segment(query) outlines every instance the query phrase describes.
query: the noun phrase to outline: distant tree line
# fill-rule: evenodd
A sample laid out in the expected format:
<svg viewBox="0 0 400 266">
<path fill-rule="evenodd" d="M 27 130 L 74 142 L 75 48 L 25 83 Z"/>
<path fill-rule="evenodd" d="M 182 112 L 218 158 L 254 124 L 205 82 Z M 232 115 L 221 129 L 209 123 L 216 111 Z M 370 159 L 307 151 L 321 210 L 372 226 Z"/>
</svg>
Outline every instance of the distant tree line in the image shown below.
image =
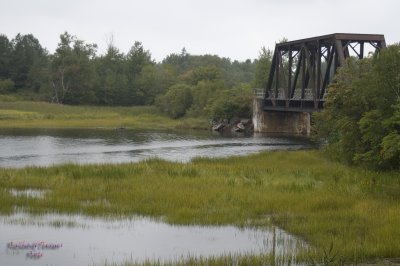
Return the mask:
<svg viewBox="0 0 400 266">
<path fill-rule="evenodd" d="M 213 55 L 191 55 L 183 48 L 179 54 L 172 53 L 160 62 L 156 62 L 152 59 L 150 51 L 146 50 L 140 42 L 134 42 L 129 52 L 125 54 L 118 49 L 110 38 L 105 54 L 97 54 L 97 44 L 89 44 L 66 32 L 61 34 L 57 48 L 53 54 L 49 53 L 32 34 L 24 35 L 19 34 L 10 41 L 7 36 L 0 34 L 0 94 L 13 94 L 26 99 L 48 101 L 55 103 L 69 104 L 110 105 L 108 106 L 156 105 L 175 119 L 184 115 L 232 118 L 233 117 L 250 117 L 251 87 L 264 87 L 269 65 L 264 63 L 271 59 L 271 52 L 263 48 L 258 59 L 241 62 Z"/>
</svg>

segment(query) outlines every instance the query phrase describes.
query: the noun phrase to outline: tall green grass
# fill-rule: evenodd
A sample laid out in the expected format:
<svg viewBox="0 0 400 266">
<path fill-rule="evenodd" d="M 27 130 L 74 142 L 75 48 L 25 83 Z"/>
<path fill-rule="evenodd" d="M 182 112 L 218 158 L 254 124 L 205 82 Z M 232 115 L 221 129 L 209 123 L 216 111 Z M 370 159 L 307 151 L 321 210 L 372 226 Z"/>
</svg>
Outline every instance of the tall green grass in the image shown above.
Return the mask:
<svg viewBox="0 0 400 266">
<path fill-rule="evenodd" d="M 183 256 L 182 258 L 176 259 L 172 261 L 160 261 L 148 260 L 144 262 L 128 262 L 121 264 L 124 266 L 183 266 L 191 265 L 208 266 L 222 266 L 239 265 L 243 266 L 248 265 L 248 266 L 265 265 L 289 265 L 293 262 L 289 259 L 284 257 L 275 257 L 270 254 L 265 254 L 256 256 L 249 254 L 240 255 L 236 254 L 229 254 L 229 255 L 202 257 Z M 119 264 L 113 264 L 105 263 L 104 265 L 115 266 Z"/>
<path fill-rule="evenodd" d="M 243 157 L 235 157 L 224 159 L 212 159 L 200 158 L 186 164 L 167 162 L 155 159 L 132 164 L 111 165 L 88 165 L 82 166 L 70 164 L 46 168 L 32 167 L 21 169 L 0 169 L 0 212 L 10 214 L 15 208 L 34 213 L 54 212 L 69 213 L 80 213 L 97 216 L 128 216 L 136 214 L 145 215 L 161 219 L 173 224 L 223 225 L 250 226 L 268 226 L 272 223 L 305 240 L 312 246 L 313 250 L 297 254 L 297 259 L 305 261 L 323 261 L 329 252 L 336 261 L 351 262 L 369 261 L 378 258 L 400 257 L 400 172 L 383 173 L 348 167 L 325 159 L 318 151 L 296 151 L 294 152 L 269 152 Z M 8 191 L 12 189 L 27 189 L 30 188 L 48 190 L 44 198 L 13 197 Z"/>
<path fill-rule="evenodd" d="M 203 119 L 187 119 L 173 120 L 158 111 L 155 107 L 151 106 L 119 107 L 81 106 L 71 106 L 41 102 L 17 101 L 2 101 L 0 97 L 0 128 L 66 128 L 70 127 L 81 128 L 93 127 L 114 128 L 164 129 L 179 128 L 207 128 L 207 122 Z"/>
</svg>

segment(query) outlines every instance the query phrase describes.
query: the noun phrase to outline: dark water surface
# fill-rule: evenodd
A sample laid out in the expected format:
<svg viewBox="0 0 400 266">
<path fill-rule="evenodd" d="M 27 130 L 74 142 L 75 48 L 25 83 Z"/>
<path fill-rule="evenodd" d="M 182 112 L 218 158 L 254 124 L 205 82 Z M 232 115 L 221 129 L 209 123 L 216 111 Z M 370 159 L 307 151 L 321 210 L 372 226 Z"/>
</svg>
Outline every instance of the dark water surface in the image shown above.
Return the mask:
<svg viewBox="0 0 400 266">
<path fill-rule="evenodd" d="M 186 162 L 196 157 L 225 157 L 249 154 L 265 150 L 281 150 L 310 148 L 314 145 L 308 139 L 289 137 L 276 137 L 259 134 L 243 135 L 245 134 L 227 135 L 206 131 L 156 131 L 122 130 L 78 129 L 0 129 L 0 167 L 48 166 L 53 164 L 72 163 L 86 164 L 91 163 L 114 163 L 135 162 L 145 159 L 157 157 L 163 159 L 181 162 Z"/>
</svg>

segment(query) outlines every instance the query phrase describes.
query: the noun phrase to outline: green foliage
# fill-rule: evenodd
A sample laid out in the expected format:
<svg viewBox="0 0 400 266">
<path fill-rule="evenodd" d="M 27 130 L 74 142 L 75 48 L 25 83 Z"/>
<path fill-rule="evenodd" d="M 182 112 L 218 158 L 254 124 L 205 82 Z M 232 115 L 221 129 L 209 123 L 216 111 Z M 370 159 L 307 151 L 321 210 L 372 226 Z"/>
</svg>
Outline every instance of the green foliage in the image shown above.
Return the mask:
<svg viewBox="0 0 400 266">
<path fill-rule="evenodd" d="M 255 76 L 257 60 L 250 61 L 252 60 L 248 59 L 243 62 L 240 62 L 236 60 L 224 67 L 228 69 L 225 74 L 224 76 L 225 84 L 230 88 L 237 86 L 240 84 L 249 84 L 253 81 Z"/>
<path fill-rule="evenodd" d="M 96 82 L 96 96 L 98 100 L 98 104 L 105 105 L 114 105 L 120 103 L 120 92 L 128 86 L 128 81 L 126 75 L 126 66 L 123 54 L 110 42 L 106 54 L 96 59 L 94 63 L 95 65 L 97 77 Z"/>
<path fill-rule="evenodd" d="M 255 62 L 253 62 L 249 59 L 243 62 L 235 61 L 232 62 L 229 58 L 221 58 L 216 55 L 190 55 L 184 48 L 180 54 L 172 54 L 168 56 L 163 60 L 162 65 L 164 66 L 168 65 L 169 67 L 173 68 L 177 78 L 182 82 L 192 85 L 196 85 L 199 81 L 206 80 L 213 81 L 222 80 L 225 88 L 232 88 L 242 83 L 249 83 L 254 79 L 255 66 Z"/>
<path fill-rule="evenodd" d="M 254 80 L 252 82 L 252 86 L 255 88 L 266 88 L 267 84 L 268 76 L 271 66 L 273 53 L 268 49 L 267 49 L 263 46 L 260 52 L 258 60 L 256 62 L 256 67 Z"/>
<path fill-rule="evenodd" d="M 184 116 L 187 110 L 192 104 L 192 98 L 191 87 L 187 85 L 183 84 L 178 84 L 171 86 L 168 90 L 165 95 L 161 96 L 156 99 L 156 104 L 163 112 L 167 113 L 170 117 L 175 119 Z"/>
<path fill-rule="evenodd" d="M 392 45 L 372 58 L 356 61 L 351 59 L 347 61 L 345 66 L 339 69 L 334 82 L 329 88 L 323 112 L 315 115 L 316 121 L 315 125 L 317 133 L 320 137 L 326 139 L 328 143 L 327 149 L 333 157 L 344 162 L 357 164 L 375 168 L 394 169 L 400 169 L 400 152 L 398 143 L 400 128 L 399 124 L 400 82 L 400 45 Z"/>
<path fill-rule="evenodd" d="M 181 81 L 182 84 L 186 84 L 191 87 L 192 103 L 185 112 L 187 116 L 200 117 L 228 118 L 239 117 L 251 117 L 251 91 L 248 86 L 243 84 L 248 84 L 253 80 L 255 64 L 248 60 L 242 63 L 235 61 L 233 63 L 228 59 L 210 55 L 198 56 L 189 55 L 184 49 L 180 55 L 174 54 L 167 57 L 163 62 L 163 67 L 167 66 L 176 73 L 176 79 Z M 168 101 L 166 97 L 159 97 L 157 103 L 161 110 L 165 111 L 169 109 L 168 105 Z"/>
<path fill-rule="evenodd" d="M 381 153 L 384 161 L 387 161 L 389 165 L 394 165 L 399 164 L 400 158 L 400 99 L 394 107 L 395 110 L 393 116 L 387 119 L 384 123 L 389 133 L 383 137 L 381 146 L 382 148 Z"/>
<path fill-rule="evenodd" d="M 3 80 L 0 79 L 0 94 L 3 93 L 11 92 L 14 88 L 15 84 L 14 83 L 11 79 L 7 79 Z"/>
<path fill-rule="evenodd" d="M 184 47 L 180 53 L 173 53 L 169 55 L 160 63 L 156 63 L 151 57 L 150 51 L 146 50 L 141 42 L 135 41 L 128 53 L 124 54 L 113 44 L 113 36 L 109 37 L 107 51 L 101 55 L 97 55 L 97 44 L 88 44 L 68 32 L 64 32 L 61 36 L 55 53 L 49 55 L 33 35 L 23 35 L 19 34 L 11 41 L 4 35 L 0 35 L 0 93 L 15 96 L 23 100 L 45 101 L 77 105 L 83 104 L 117 106 L 145 105 L 154 104 L 157 97 L 165 101 L 158 100 L 163 109 L 168 109 L 172 117 L 179 117 L 185 114 L 196 117 L 203 117 L 207 115 L 205 107 L 218 96 L 219 91 L 232 89 L 243 84 L 248 84 L 253 81 L 256 68 L 256 62 L 249 59 L 243 62 L 235 61 L 215 55 L 190 55 Z M 193 98 L 193 104 L 184 103 L 185 112 L 181 106 L 174 111 L 170 108 L 173 104 L 166 101 L 169 88 L 179 84 L 184 84 L 191 87 Z M 263 67 L 261 62 L 258 62 L 259 67 Z"/>
<path fill-rule="evenodd" d="M 188 115 L 196 117 L 203 116 L 207 113 L 206 107 L 209 102 L 213 100 L 217 96 L 220 91 L 224 89 L 223 81 L 219 80 L 213 81 L 206 79 L 205 80 L 199 81 L 196 86 L 192 86 L 193 103 L 188 111 Z"/>
<path fill-rule="evenodd" d="M 13 89 L 14 92 L 22 90 L 29 89 L 37 93 L 38 92 L 47 88 L 47 81 L 46 79 L 47 75 L 46 71 L 48 66 L 48 58 L 47 51 L 40 45 L 39 40 L 35 38 L 32 34 L 24 35 L 18 34 L 11 42 L 7 42 L 6 38 L 2 37 L 0 41 L 0 68 L 2 68 L 0 75 L 0 80 L 2 75 L 4 79 L 11 79 L 14 84 Z"/>
<path fill-rule="evenodd" d="M 64 103 L 77 104 L 83 102 L 94 103 L 96 100 L 93 92 L 94 70 L 90 62 L 95 56 L 97 45 L 87 44 L 66 32 L 60 36 L 60 42 L 57 47 L 56 52 L 52 57 L 51 70 L 52 100 L 58 103 Z"/>
<path fill-rule="evenodd" d="M 189 64 L 190 56 L 187 52 L 185 48 L 183 48 L 180 54 L 177 54 L 173 53 L 167 56 L 163 61 L 163 65 L 169 65 L 174 67 L 178 73 L 182 74 L 188 70 L 189 70 Z"/>
<path fill-rule="evenodd" d="M 184 79 L 187 83 L 192 85 L 196 85 L 201 81 L 213 81 L 220 80 L 221 78 L 221 70 L 214 66 L 206 66 L 204 67 L 199 67 L 189 71 L 184 75 Z"/>
<path fill-rule="evenodd" d="M 10 69 L 11 63 L 11 54 L 13 49 L 12 44 L 6 36 L 2 34 L 0 34 L 0 79 L 6 79 L 10 78 L 10 74 L 11 68 Z"/>
<path fill-rule="evenodd" d="M 2 95 L 0 92 L 0 102 L 13 102 L 18 101 L 17 97 L 10 95 Z"/>
<path fill-rule="evenodd" d="M 140 104 L 154 104 L 155 98 L 164 92 L 163 86 L 161 84 L 161 79 L 159 69 L 156 65 L 152 64 L 146 64 L 142 69 L 138 78 L 137 84 L 139 93 L 142 99 L 141 98 Z"/>
<path fill-rule="evenodd" d="M 244 86 L 233 89 L 227 90 L 218 91 L 217 96 L 210 100 L 206 108 L 208 114 L 211 118 L 219 120 L 220 119 L 245 118 L 251 118 L 252 114 L 251 102 L 253 97 L 251 88 Z"/>
<path fill-rule="evenodd" d="M 125 104 L 141 105 L 145 104 L 146 100 L 147 92 L 152 85 L 152 80 L 146 79 L 143 75 L 142 70 L 150 70 L 147 66 L 154 64 L 151 58 L 150 52 L 144 49 L 142 43 L 136 41 L 126 56 L 127 66 L 128 88 L 124 91 L 123 96 L 127 102 Z M 149 71 L 147 71 L 146 74 L 149 74 Z"/>
</svg>

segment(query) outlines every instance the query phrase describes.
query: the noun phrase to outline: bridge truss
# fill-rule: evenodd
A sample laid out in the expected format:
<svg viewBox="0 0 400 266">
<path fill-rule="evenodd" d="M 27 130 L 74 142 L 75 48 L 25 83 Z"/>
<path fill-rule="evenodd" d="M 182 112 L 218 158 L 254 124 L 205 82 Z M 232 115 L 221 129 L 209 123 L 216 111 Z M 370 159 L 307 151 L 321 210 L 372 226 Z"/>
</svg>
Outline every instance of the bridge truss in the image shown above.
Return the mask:
<svg viewBox="0 0 400 266">
<path fill-rule="evenodd" d="M 385 39 L 383 35 L 363 34 L 351 34 L 338 33 L 276 44 L 264 98 L 263 110 L 282 111 L 307 112 L 316 111 L 323 107 L 324 99 L 328 86 L 332 79 L 338 67 L 344 64 L 346 58 L 353 57 L 360 59 L 364 58 L 369 53 L 373 53 L 381 49 L 386 47 Z"/>
</svg>

